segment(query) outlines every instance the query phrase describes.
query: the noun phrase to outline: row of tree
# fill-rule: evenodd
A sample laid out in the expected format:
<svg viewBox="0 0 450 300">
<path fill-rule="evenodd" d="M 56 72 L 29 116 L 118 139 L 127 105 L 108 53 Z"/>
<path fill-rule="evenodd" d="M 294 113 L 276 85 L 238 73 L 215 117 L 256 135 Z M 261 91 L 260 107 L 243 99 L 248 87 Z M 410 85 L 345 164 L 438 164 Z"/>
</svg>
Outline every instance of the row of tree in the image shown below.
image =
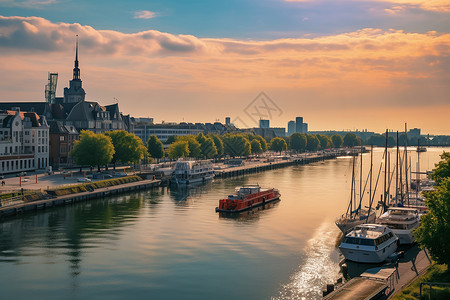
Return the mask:
<svg viewBox="0 0 450 300">
<path fill-rule="evenodd" d="M 74 143 L 74 149 L 69 153 L 77 165 L 97 166 L 100 171 L 100 166 L 119 163 L 136 163 L 148 156 L 147 148 L 144 145 L 141 139 L 135 135 L 122 130 L 118 130 L 116 131 L 111 131 L 104 134 L 96 134 L 91 131 L 82 131 L 80 134 L 80 139 Z"/>
<path fill-rule="evenodd" d="M 159 159 L 167 156 L 173 159 L 184 157 L 207 159 L 226 155 L 231 157 L 257 155 L 270 150 L 278 152 L 289 150 L 297 152 L 313 151 L 335 147 L 360 145 L 360 141 L 353 133 L 348 133 L 342 138 L 339 134 L 331 137 L 324 135 L 312 135 L 296 133 L 288 137 L 283 138 L 279 137 L 273 138 L 269 142 L 259 135 L 245 134 L 228 134 L 222 135 L 211 134 L 205 135 L 201 132 L 197 135 L 171 136 L 167 143 L 170 144 L 166 152 L 162 142 L 154 135 L 150 136 L 145 146 L 136 135 L 121 130 L 97 134 L 90 131 L 81 131 L 80 140 L 75 142 L 74 148 L 70 154 L 76 164 L 94 166 L 98 167 L 112 163 L 136 163 L 143 159 L 148 157 Z"/>
</svg>

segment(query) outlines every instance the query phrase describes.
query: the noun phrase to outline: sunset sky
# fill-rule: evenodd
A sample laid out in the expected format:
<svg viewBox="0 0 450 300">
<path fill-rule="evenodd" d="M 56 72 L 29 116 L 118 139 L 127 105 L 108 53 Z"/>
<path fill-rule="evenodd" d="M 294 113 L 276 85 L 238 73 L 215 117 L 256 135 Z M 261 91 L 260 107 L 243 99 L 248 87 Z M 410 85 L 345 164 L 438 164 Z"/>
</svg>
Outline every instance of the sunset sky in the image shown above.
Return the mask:
<svg viewBox="0 0 450 300">
<path fill-rule="evenodd" d="M 48 72 L 59 72 L 57 96 L 61 96 L 72 75 L 75 46 L 75 35 L 79 35 L 81 76 L 87 99 L 105 105 L 112 104 L 117 99 L 123 113 L 138 117 L 154 117 L 156 122 L 213 122 L 229 116 L 240 126 L 257 126 L 249 114 L 249 106 L 262 117 L 271 119 L 271 125 L 286 127 L 288 121 L 302 115 L 310 130 L 346 130 L 365 129 L 382 133 L 385 129 L 402 130 L 406 121 L 409 127 L 421 127 L 423 133 L 450 134 L 450 0 L 230 0 L 226 1 L 200 0 L 111 1 L 101 0 L 0 0 L 0 101 L 44 101 L 44 90 Z M 264 91 L 278 110 L 268 111 L 254 98 Z"/>
</svg>

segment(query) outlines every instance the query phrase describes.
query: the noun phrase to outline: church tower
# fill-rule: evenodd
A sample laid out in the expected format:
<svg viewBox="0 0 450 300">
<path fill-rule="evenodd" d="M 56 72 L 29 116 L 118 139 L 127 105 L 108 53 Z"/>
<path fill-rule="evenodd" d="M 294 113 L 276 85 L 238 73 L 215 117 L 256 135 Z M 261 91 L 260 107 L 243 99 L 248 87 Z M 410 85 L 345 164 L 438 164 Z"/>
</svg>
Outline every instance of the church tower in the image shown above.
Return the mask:
<svg viewBox="0 0 450 300">
<path fill-rule="evenodd" d="M 76 48 L 75 65 L 73 71 L 73 78 L 69 83 L 69 88 L 64 88 L 64 103 L 77 103 L 85 100 L 85 94 L 86 94 L 83 88 L 82 87 L 82 81 L 80 78 L 80 72 L 78 58 L 78 34 L 77 37 L 76 44 Z"/>
</svg>

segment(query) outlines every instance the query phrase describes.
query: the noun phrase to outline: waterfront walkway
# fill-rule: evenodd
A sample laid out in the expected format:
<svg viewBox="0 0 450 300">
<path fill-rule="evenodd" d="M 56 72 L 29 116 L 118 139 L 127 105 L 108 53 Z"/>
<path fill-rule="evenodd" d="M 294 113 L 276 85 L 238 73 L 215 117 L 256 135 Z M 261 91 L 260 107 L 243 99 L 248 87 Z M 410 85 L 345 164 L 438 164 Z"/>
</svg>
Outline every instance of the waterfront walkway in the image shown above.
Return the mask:
<svg viewBox="0 0 450 300">
<path fill-rule="evenodd" d="M 405 287 L 419 276 L 422 275 L 431 263 L 431 260 L 426 250 L 422 250 L 416 244 L 405 251 L 405 255 L 400 259 L 396 265 L 386 265 L 382 267 L 368 270 L 359 277 L 355 277 L 338 288 L 330 294 L 323 298 L 329 300 L 344 299 L 388 299 Z M 390 273 L 383 277 L 378 274 L 383 273 Z"/>
<path fill-rule="evenodd" d="M 117 194 L 159 187 L 160 183 L 160 180 L 143 180 L 141 181 L 127 183 L 119 185 L 96 189 L 92 191 L 84 192 L 62 196 L 58 196 L 42 200 L 27 202 L 20 201 L 10 205 L 0 207 L 0 220 L 4 217 L 19 214 L 28 211 L 35 211 L 56 206 L 69 204 L 107 196 Z"/>
</svg>

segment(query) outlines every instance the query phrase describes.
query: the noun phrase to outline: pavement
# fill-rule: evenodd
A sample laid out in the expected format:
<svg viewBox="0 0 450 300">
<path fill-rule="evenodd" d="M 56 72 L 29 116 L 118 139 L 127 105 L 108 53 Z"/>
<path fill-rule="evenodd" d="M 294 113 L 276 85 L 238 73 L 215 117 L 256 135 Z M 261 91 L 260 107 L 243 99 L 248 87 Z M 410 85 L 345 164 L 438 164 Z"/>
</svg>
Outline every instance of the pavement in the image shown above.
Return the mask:
<svg viewBox="0 0 450 300">
<path fill-rule="evenodd" d="M 41 189 L 45 190 L 54 187 L 65 185 L 70 185 L 79 184 L 78 179 L 89 175 L 90 174 L 89 170 L 83 170 L 83 172 L 79 172 L 80 171 L 68 171 L 64 173 L 60 172 L 56 172 L 50 176 L 46 173 L 39 173 L 35 172 L 29 173 L 25 176 L 19 177 L 10 177 L 0 180 L 0 182 L 4 180 L 5 184 L 0 186 L 0 193 L 23 189 L 31 189 L 36 190 Z M 96 179 L 92 179 L 91 177 L 92 181 L 103 180 L 102 178 Z M 116 171 L 124 171 L 121 169 L 116 169 Z"/>
</svg>

